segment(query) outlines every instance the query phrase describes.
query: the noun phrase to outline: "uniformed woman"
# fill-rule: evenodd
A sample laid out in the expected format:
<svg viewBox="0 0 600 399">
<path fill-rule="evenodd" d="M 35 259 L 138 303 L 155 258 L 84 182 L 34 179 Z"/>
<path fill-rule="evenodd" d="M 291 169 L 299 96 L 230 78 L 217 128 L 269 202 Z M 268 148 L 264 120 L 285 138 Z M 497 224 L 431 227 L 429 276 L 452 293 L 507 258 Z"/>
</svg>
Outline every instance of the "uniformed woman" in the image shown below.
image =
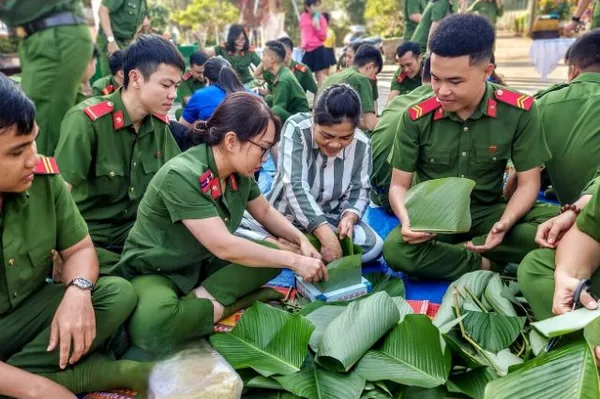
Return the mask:
<svg viewBox="0 0 600 399">
<path fill-rule="evenodd" d="M 280 132 L 280 122 L 263 100 L 253 94 L 238 92 L 227 97 L 208 121 L 196 124 L 194 134 L 199 144 L 164 165 L 152 181 L 140 205 L 136 222 L 125 244 L 122 259 L 113 269 L 114 273 L 130 279 L 140 300 L 128 325 L 133 347 L 130 357 L 163 355 L 183 344 L 211 333 L 215 323 L 257 300 L 273 299 L 273 290 L 259 288 L 278 274 L 281 268 L 289 268 L 308 281 L 327 279 L 327 271 L 318 253 L 305 236 L 266 201 L 253 177 L 270 148 L 277 142 Z M 245 209 L 275 236 L 286 239 L 299 247 L 299 253 L 275 249 L 269 244 L 261 245 L 232 234 L 239 226 Z"/>
<path fill-rule="evenodd" d="M 242 83 L 246 85 L 252 82 L 253 78 L 249 68 L 251 64 L 258 68 L 262 60 L 250 45 L 248 37 L 243 27 L 239 24 L 235 24 L 230 27 L 226 42 L 218 46 L 204 50 L 210 57 L 220 56 L 227 60 L 232 66 L 239 76 Z"/>
</svg>

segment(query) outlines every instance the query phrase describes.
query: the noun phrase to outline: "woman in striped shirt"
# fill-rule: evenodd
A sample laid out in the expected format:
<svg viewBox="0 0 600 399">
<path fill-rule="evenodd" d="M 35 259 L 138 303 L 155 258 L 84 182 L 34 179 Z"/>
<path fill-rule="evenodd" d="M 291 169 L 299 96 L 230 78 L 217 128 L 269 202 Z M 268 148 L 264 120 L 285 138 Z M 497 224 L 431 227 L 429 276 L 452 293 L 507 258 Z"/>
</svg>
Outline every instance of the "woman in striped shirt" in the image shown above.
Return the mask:
<svg viewBox="0 0 600 399">
<path fill-rule="evenodd" d="M 278 171 L 271 190 L 266 196 L 270 203 L 303 231 L 314 234 L 322 244 L 321 255 L 326 263 L 343 256 L 339 241 L 349 235 L 363 250 L 363 261 L 374 260 L 381 253 L 383 242 L 373 229 L 361 220 L 369 204 L 371 161 L 370 141 L 366 135 L 357 128 L 361 115 L 361 104 L 359 96 L 348 84 L 337 84 L 329 87 L 321 94 L 314 110 L 314 116 L 308 113 L 301 113 L 289 118 L 284 126 L 279 148 Z M 266 233 L 263 228 L 246 214 L 239 234 L 255 238 Z"/>
</svg>

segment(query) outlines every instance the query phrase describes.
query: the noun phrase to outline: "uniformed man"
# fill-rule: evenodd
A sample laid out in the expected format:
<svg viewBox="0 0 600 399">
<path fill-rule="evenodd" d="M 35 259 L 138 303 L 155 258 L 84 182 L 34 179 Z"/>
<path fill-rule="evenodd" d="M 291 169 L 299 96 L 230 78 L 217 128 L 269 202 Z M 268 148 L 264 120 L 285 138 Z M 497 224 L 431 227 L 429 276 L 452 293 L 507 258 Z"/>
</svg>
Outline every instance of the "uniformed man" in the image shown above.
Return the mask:
<svg viewBox="0 0 600 399">
<path fill-rule="evenodd" d="M 403 40 L 407 41 L 411 40 L 413 34 L 418 25 L 422 18 L 423 13 L 427 5 L 427 0 L 404 0 L 404 27 Z"/>
<path fill-rule="evenodd" d="M 98 16 L 100 23 L 100 27 L 96 41 L 101 51 L 100 69 L 102 76 L 107 76 L 110 72 L 108 57 L 119 49 L 123 49 L 133 40 L 138 29 L 143 24 L 149 24 L 149 20 L 147 17 L 147 0 L 102 0 L 99 10 Z"/>
<path fill-rule="evenodd" d="M 486 81 L 494 68 L 490 62 L 494 40 L 494 30 L 485 18 L 471 14 L 457 14 L 444 19 L 431 38 L 431 66 L 432 84 L 435 95 L 411 107 L 402 115 L 391 159 L 393 168 L 389 197 L 390 205 L 401 221 L 402 227 L 394 230 L 387 238 L 383 251 L 385 259 L 392 268 L 418 276 L 447 279 L 454 279 L 470 271 L 499 267 L 509 262 L 519 262 L 524 255 L 535 248 L 534 235 L 538 225 L 556 214 L 557 210 L 552 206 L 534 206 L 540 186 L 540 165 L 550 157 L 543 135 L 538 112 L 532 98 Z M 436 236 L 430 233 L 412 231 L 404 201 L 414 175 L 417 182 L 446 177 L 462 177 L 474 180 L 476 184 L 471 196 L 472 227 L 468 234 Z M 503 176 L 509 157 L 513 162 L 518 174 L 518 186 L 510 201 L 505 203 L 502 196 Z M 454 245 L 468 240 L 464 246 Z"/>
<path fill-rule="evenodd" d="M 283 64 L 286 56 L 285 46 L 280 41 L 270 41 L 265 44 L 263 51 L 262 64 L 265 71 L 271 73 L 274 77 L 272 89 L 272 108 L 276 115 L 284 122 L 292 115 L 302 112 L 308 112 L 309 108 L 306 94 L 304 90 L 288 67 Z"/>
<path fill-rule="evenodd" d="M 133 286 L 124 279 L 116 277 L 98 278 L 98 263 L 86 225 L 66 188 L 54 159 L 38 156 L 34 139 L 39 131 L 35 121 L 35 107 L 8 78 L 0 76 L 0 208 L 0 396 L 27 398 L 74 398 L 73 393 L 128 387 L 144 392 L 146 388 L 149 365 L 128 361 L 113 361 L 111 353 L 101 348 L 129 317 L 137 302 Z M 51 281 L 54 256 L 63 258 L 62 281 Z"/>
<path fill-rule="evenodd" d="M 207 54 L 201 51 L 196 51 L 191 54 L 189 59 L 190 63 L 189 70 L 184 73 L 182 80 L 178 89 L 178 95 L 182 102 L 182 108 L 178 109 L 176 113 L 176 119 L 180 119 L 183 109 L 184 108 L 194 92 L 206 86 L 204 75 L 204 65 L 209 58 Z"/>
<path fill-rule="evenodd" d="M 53 155 L 59 138 L 61 122 L 65 114 L 75 103 L 82 76 L 92 55 L 92 41 L 80 0 L 50 0 L 42 2 L 38 0 L 0 1 L 0 18 L 20 40 L 21 86 L 26 94 L 35 102 L 37 111 L 37 121 L 40 131 L 37 141 L 38 151 L 49 156 Z"/>
<path fill-rule="evenodd" d="M 203 50 L 211 57 L 220 56 L 227 60 L 238 74 L 243 84 L 248 85 L 254 80 L 250 70 L 250 66 L 258 67 L 261 62 L 261 58 L 250 44 L 248 37 L 243 27 L 239 24 L 235 24 L 230 27 L 228 34 L 227 41 L 219 46 Z"/>
<path fill-rule="evenodd" d="M 393 211 L 390 206 L 388 194 L 392 175 L 392 168 L 389 163 L 388 159 L 393 147 L 394 140 L 397 135 L 398 122 L 409 105 L 413 105 L 417 100 L 426 96 L 431 98 L 432 90 L 431 86 L 430 63 L 428 58 L 423 62 L 423 74 L 422 76 L 423 86 L 419 87 L 407 94 L 395 97 L 386 107 L 379 118 L 376 129 L 372 132 L 371 137 L 372 161 L 373 165 L 371 175 L 371 199 L 373 203 L 384 208 L 388 213 L 393 214 Z"/>
<path fill-rule="evenodd" d="M 421 77 L 422 73 L 421 68 L 421 51 L 418 43 L 408 41 L 400 44 L 396 51 L 396 60 L 399 67 L 394 76 L 391 82 L 391 88 L 387 103 L 397 96 L 406 94 L 422 85 Z"/>
<path fill-rule="evenodd" d="M 72 194 L 86 222 L 98 253 L 101 266 L 110 265 L 118 260 L 126 237 L 135 220 L 137 207 L 151 179 L 162 165 L 180 152 L 169 129 L 167 113 L 172 106 L 185 64 L 181 55 L 174 45 L 158 35 L 146 35 L 140 37 L 130 44 L 124 59 L 124 81 L 121 89 L 105 97 L 89 99 L 68 112 L 62 125 L 62 132 L 57 152 L 57 161 L 61 169 L 61 174 L 72 189 Z"/>
<path fill-rule="evenodd" d="M 449 15 L 457 12 L 457 9 L 454 0 L 432 0 L 425 9 L 417 27 L 416 28 L 410 40 L 419 43 L 422 53 L 426 53 L 428 48 L 428 43 L 430 38 L 442 19 Z"/>
<path fill-rule="evenodd" d="M 78 92 L 76 100 L 76 104 L 80 103 L 90 97 L 92 93 L 92 89 L 90 84 L 90 80 L 96 72 L 96 68 L 97 60 L 99 56 L 99 49 L 95 44 L 92 56 L 88 64 L 85 72 L 81 79 L 80 88 Z"/>
<path fill-rule="evenodd" d="M 581 18 L 590 5 L 594 0 L 579 0 L 575 11 L 573 14 L 570 22 L 564 26 L 565 34 L 569 34 L 575 31 L 577 27 L 582 25 Z M 600 6 L 598 1 L 596 1 L 593 7 L 593 12 L 592 16 L 591 29 L 600 28 Z"/>
<path fill-rule="evenodd" d="M 123 59 L 124 51 L 120 50 L 113 53 L 109 58 L 109 65 L 111 73 L 110 75 L 99 79 L 92 84 L 92 96 L 104 96 L 113 93 L 121 87 L 123 82 Z"/>
<path fill-rule="evenodd" d="M 375 103 L 373 96 L 373 92 L 372 81 L 376 81 L 377 75 L 381 72 L 383 65 L 383 59 L 381 53 L 375 46 L 368 44 L 362 44 L 359 48 L 354 58 L 352 66 L 329 76 L 324 82 L 323 89 L 338 83 L 345 83 L 351 86 L 358 94 L 361 100 L 363 114 L 361 121 L 360 128 L 369 131 L 375 130 L 377 119 Z"/>
<path fill-rule="evenodd" d="M 587 205 L 600 182 L 599 174 L 600 117 L 596 112 L 600 104 L 600 30 L 594 30 L 579 37 L 569 50 L 569 83 L 548 92 L 537 101 L 540 110 L 545 133 L 553 159 L 546 162 L 546 167 L 558 198 L 564 207 L 562 213 L 539 227 L 536 240 L 543 249 L 537 250 L 529 254 L 524 260 L 519 271 L 519 277 L 525 285 L 523 292 L 532 297 L 532 308 L 539 319 L 551 316 L 553 283 L 546 279 L 544 284 L 537 285 L 537 276 L 552 269 L 555 261 L 555 248 L 562 242 L 561 238 L 574 224 L 578 212 Z"/>
<path fill-rule="evenodd" d="M 504 10 L 501 0 L 477 0 L 469 7 L 468 12 L 476 13 L 487 18 L 494 28 L 496 28 L 496 23 L 498 18 L 503 16 Z"/>
</svg>

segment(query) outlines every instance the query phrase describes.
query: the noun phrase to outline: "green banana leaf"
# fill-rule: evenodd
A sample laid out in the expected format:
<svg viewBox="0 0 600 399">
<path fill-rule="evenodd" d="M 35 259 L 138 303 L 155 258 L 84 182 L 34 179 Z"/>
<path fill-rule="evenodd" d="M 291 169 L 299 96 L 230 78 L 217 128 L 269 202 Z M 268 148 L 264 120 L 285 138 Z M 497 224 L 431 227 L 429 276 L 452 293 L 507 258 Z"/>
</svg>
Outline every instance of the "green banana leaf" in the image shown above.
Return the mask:
<svg viewBox="0 0 600 399">
<path fill-rule="evenodd" d="M 490 382 L 487 386 L 485 392 L 485 399 L 513 399 L 517 398 L 538 399 L 596 399 L 600 397 L 600 383 L 594 357 L 587 343 L 582 340 L 581 341 L 559 348 L 527 362 L 507 376 Z"/>
<path fill-rule="evenodd" d="M 245 383 L 244 386 L 248 388 L 273 389 L 271 390 L 283 390 L 283 387 L 275 379 L 258 375 Z"/>
<path fill-rule="evenodd" d="M 534 329 L 531 329 L 528 336 L 530 345 L 534 355 L 537 356 L 545 349 L 549 341 L 549 339 L 543 336 Z"/>
<path fill-rule="evenodd" d="M 400 278 L 395 277 L 389 274 L 383 273 L 370 273 L 363 276 L 372 284 L 372 293 L 380 292 L 383 291 L 387 292 L 390 297 L 405 297 L 405 290 L 404 281 Z"/>
<path fill-rule="evenodd" d="M 355 372 L 342 374 L 327 370 L 314 363 L 310 355 L 305 364 L 300 372 L 291 375 L 274 377 L 287 391 L 304 398 L 315 399 L 359 399 L 364 388 L 365 384 L 365 380 Z"/>
<path fill-rule="evenodd" d="M 525 324 L 526 317 L 511 317 L 495 313 L 473 312 L 467 312 L 463 323 L 467 334 L 483 348 L 491 352 L 496 353 L 510 346 L 519 336 Z"/>
<path fill-rule="evenodd" d="M 325 331 L 328 325 L 343 312 L 347 308 L 344 306 L 334 306 L 328 305 L 319 308 L 306 316 L 306 317 L 315 327 L 310 339 L 309 344 L 311 348 L 314 352 L 317 352 Z"/>
<path fill-rule="evenodd" d="M 600 318 L 597 318 L 586 326 L 584 329 L 584 337 L 591 349 L 594 350 L 596 346 L 600 346 Z"/>
<path fill-rule="evenodd" d="M 433 388 L 424 388 L 412 386 L 408 386 L 404 388 L 402 393 L 394 397 L 394 399 L 462 399 L 466 396 L 459 394 L 449 392 L 445 386 L 441 386 Z"/>
<path fill-rule="evenodd" d="M 486 385 L 491 381 L 498 378 L 498 377 L 490 367 L 484 367 L 471 370 L 467 372 L 455 375 L 453 375 L 447 384 L 447 388 L 451 392 L 464 394 L 473 399 L 483 399 Z"/>
<path fill-rule="evenodd" d="M 270 391 L 253 391 L 242 395 L 242 399 L 300 399 L 302 398 L 291 393 L 283 391 L 278 392 Z"/>
<path fill-rule="evenodd" d="M 470 196 L 475 184 L 473 180 L 462 178 L 450 177 L 441 179 L 429 180 L 414 186 L 407 192 L 405 204 L 410 220 L 410 226 L 413 231 L 422 231 L 442 233 L 454 233 L 467 232 L 471 229 Z"/>
<path fill-rule="evenodd" d="M 343 312 L 330 323 L 326 328 L 316 354 L 316 362 L 329 370 L 341 372 L 346 372 L 382 337 L 401 319 L 396 303 L 384 292 L 380 292 L 357 301 L 350 303 Z"/>
<path fill-rule="evenodd" d="M 451 356 L 449 351 L 445 350 L 446 346 L 439 331 L 431 322 L 427 316 L 410 314 L 405 316 L 404 320 L 395 327 L 386 337 L 383 342 L 377 349 L 367 352 L 357 365 L 356 371 L 368 381 L 374 381 L 389 380 L 397 383 L 428 388 L 436 387 L 443 384 L 447 381 L 451 367 Z"/>
<path fill-rule="evenodd" d="M 537 322 L 532 323 L 533 327 L 544 336 L 550 338 L 567 334 L 580 330 L 600 316 L 600 308 L 595 310 L 589 310 L 585 308 L 580 308 L 580 309 Z"/>
<path fill-rule="evenodd" d="M 308 352 L 308 342 L 315 327 L 301 315 L 293 315 L 265 304 L 257 302 L 244 313 L 236 327 L 229 333 L 214 334 L 210 338 L 211 345 L 231 364 L 234 369 L 239 369 L 251 367 L 265 377 L 277 374 L 285 375 L 299 372 Z"/>
<path fill-rule="evenodd" d="M 503 284 L 502 280 L 498 274 L 494 274 L 488 282 L 482 298 L 486 303 L 490 305 L 491 309 L 500 314 L 511 317 L 516 317 L 517 313 L 509 298 L 507 298 L 503 290 L 509 288 Z"/>
<path fill-rule="evenodd" d="M 313 283 L 321 292 L 325 293 L 360 283 L 362 279 L 362 247 L 353 244 L 350 236 L 344 239 L 339 241 L 342 249 L 343 257 L 330 262 L 327 266 L 328 272 L 328 281 L 322 281 Z M 320 250 L 321 245 L 318 239 L 313 235 L 307 235 L 309 240 L 317 250 Z"/>
</svg>

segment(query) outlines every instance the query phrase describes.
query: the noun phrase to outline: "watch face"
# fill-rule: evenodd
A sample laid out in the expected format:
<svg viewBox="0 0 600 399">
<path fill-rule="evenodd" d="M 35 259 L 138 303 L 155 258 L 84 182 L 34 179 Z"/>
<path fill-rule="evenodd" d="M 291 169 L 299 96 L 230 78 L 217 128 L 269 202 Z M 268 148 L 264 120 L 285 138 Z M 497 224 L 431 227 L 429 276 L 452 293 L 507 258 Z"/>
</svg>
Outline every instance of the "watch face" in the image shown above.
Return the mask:
<svg viewBox="0 0 600 399">
<path fill-rule="evenodd" d="M 93 286 L 93 284 L 88 280 L 84 278 L 77 278 L 73 280 L 73 285 L 74 285 L 82 289 L 91 289 Z"/>
</svg>

